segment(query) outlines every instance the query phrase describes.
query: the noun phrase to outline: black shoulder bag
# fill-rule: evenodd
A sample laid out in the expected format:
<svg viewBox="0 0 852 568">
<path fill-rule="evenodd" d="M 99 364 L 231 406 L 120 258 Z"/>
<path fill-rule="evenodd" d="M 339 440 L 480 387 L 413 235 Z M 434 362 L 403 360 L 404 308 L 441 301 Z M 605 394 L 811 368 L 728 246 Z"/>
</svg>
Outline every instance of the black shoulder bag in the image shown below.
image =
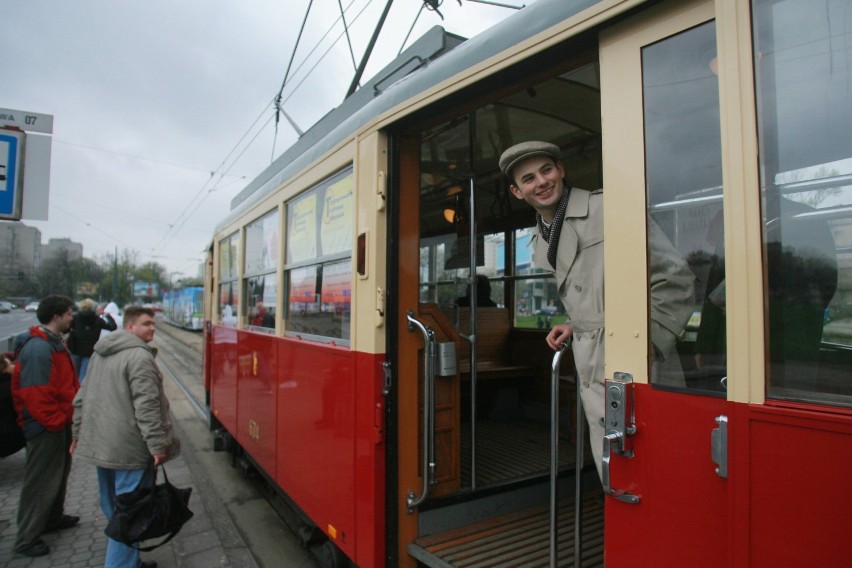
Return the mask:
<svg viewBox="0 0 852 568">
<path fill-rule="evenodd" d="M 160 464 L 163 474 L 164 483 L 156 485 L 156 468 L 152 462 L 144 476 L 152 475 L 154 484 L 148 487 L 139 487 L 133 491 L 115 496 L 115 511 L 105 530 L 105 534 L 110 538 L 143 551 L 149 551 L 168 543 L 179 531 L 184 524 L 193 516 L 193 512 L 187 507 L 192 488 L 177 488 L 169 483 L 164 467 Z M 163 536 L 167 537 L 157 544 L 145 547 L 135 546 L 141 541 Z"/>
</svg>

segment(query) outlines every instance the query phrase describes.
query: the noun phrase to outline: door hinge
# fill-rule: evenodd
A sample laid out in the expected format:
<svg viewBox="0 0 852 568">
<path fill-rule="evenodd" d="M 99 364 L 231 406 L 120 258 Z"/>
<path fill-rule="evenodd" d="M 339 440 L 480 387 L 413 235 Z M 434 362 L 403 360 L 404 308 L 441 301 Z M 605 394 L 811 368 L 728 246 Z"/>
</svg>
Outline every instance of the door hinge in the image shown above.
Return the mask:
<svg viewBox="0 0 852 568">
<path fill-rule="evenodd" d="M 390 361 L 384 361 L 382 364 L 384 375 L 384 381 L 382 391 L 382 395 L 386 397 L 389 395 L 391 387 L 392 381 L 392 365 Z"/>
</svg>

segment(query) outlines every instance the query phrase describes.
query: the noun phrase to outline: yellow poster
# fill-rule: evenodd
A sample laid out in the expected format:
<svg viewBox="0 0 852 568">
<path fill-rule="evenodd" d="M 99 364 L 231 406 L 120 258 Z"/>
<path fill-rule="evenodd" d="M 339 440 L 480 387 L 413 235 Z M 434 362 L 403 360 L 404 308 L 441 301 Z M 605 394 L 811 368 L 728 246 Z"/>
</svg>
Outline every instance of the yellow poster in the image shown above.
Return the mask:
<svg viewBox="0 0 852 568">
<path fill-rule="evenodd" d="M 320 237 L 323 256 L 344 252 L 350 252 L 352 248 L 353 214 L 353 175 L 349 174 L 339 181 L 331 185 L 326 189 L 323 199 L 322 223 Z"/>
<path fill-rule="evenodd" d="M 315 258 L 317 254 L 317 229 L 316 225 L 317 201 L 317 194 L 312 192 L 303 198 L 291 204 L 288 210 L 288 224 L 287 231 L 288 237 L 287 244 L 288 262 L 293 263 Z"/>
</svg>

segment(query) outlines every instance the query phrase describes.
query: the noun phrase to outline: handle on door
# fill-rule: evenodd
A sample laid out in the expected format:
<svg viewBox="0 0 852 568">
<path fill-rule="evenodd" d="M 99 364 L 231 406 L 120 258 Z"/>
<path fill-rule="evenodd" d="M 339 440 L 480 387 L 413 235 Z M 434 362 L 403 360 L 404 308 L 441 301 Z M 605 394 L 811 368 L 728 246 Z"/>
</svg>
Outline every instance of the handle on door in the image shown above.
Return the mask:
<svg viewBox="0 0 852 568">
<path fill-rule="evenodd" d="M 633 379 L 629 373 L 616 372 L 613 379 L 607 381 L 605 387 L 605 409 L 604 426 L 605 434 L 603 442 L 602 471 L 602 481 L 604 492 L 622 502 L 633 504 L 639 503 L 640 496 L 618 489 L 612 488 L 610 478 L 610 463 L 612 454 L 618 454 L 627 458 L 633 458 L 632 437 L 636 431 L 633 409 Z"/>
<path fill-rule="evenodd" d="M 434 395 L 435 371 L 437 351 L 435 332 L 414 317 L 415 313 L 409 309 L 407 313 L 408 327 L 409 331 L 419 330 L 423 335 L 424 341 L 423 421 L 422 429 L 423 442 L 423 465 L 422 469 L 423 489 L 419 496 L 412 491 L 407 494 L 406 499 L 409 514 L 413 513 L 413 509 L 421 504 L 428 498 L 430 487 L 434 482 L 436 469 L 434 437 L 435 407 Z"/>
</svg>

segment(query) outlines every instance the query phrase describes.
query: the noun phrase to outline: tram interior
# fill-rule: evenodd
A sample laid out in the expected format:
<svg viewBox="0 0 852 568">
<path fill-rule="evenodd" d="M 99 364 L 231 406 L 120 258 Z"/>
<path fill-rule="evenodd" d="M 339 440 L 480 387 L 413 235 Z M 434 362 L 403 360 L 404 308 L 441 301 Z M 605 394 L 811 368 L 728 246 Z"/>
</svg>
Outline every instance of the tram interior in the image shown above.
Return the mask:
<svg viewBox="0 0 852 568">
<path fill-rule="evenodd" d="M 550 470 L 550 435 L 551 366 L 554 354 L 543 340 L 550 327 L 566 319 L 552 275 L 532 266 L 531 240 L 535 212 L 512 195 L 497 163 L 503 148 L 528 139 L 547 139 L 561 146 L 570 184 L 591 189 L 601 187 L 600 95 L 597 64 L 591 62 L 421 131 L 420 140 L 420 313 L 429 312 L 442 341 L 456 343 L 457 371 L 455 378 L 439 377 L 454 393 L 443 398 L 454 399 L 460 428 L 449 437 L 437 434 L 438 454 L 458 453 L 457 483 L 433 490 L 433 501 L 421 509 L 421 531 L 429 541 L 429 534 L 453 529 L 477 518 L 475 501 L 499 495 L 502 503 L 514 499 L 518 509 L 547 501 L 546 485 Z M 571 495 L 575 470 L 575 389 L 570 351 L 562 357 L 560 376 L 560 427 L 559 458 L 561 495 Z M 600 483 L 587 447 L 583 480 L 590 498 L 600 494 Z M 473 314 L 476 320 L 476 382 L 471 381 L 472 345 L 466 338 L 471 334 Z M 590 504 L 597 511 L 594 522 L 602 523 L 602 504 Z M 477 288 L 476 306 L 471 307 L 470 288 Z M 590 540 L 590 546 L 600 546 L 600 541 Z"/>
<path fill-rule="evenodd" d="M 509 193 L 506 180 L 496 165 L 502 149 L 531 137 L 555 141 L 562 148 L 572 183 L 592 189 L 601 186 L 600 109 L 596 64 L 590 64 L 538 84 L 422 132 L 421 140 L 421 220 L 420 302 L 436 304 L 461 337 L 470 334 L 469 277 L 471 270 L 470 222 L 476 226 L 475 271 L 481 281 L 477 301 L 478 369 L 476 400 L 472 402 L 471 381 L 461 380 L 461 463 L 463 487 L 485 487 L 547 473 L 549 460 L 549 371 L 553 353 L 544 344 L 545 328 L 566 318 L 550 275 L 532 267 L 530 241 L 534 211 Z M 477 417 L 477 480 L 470 480 L 470 416 Z M 470 347 L 462 337 L 459 367 L 470 370 Z M 567 401 L 574 398 L 566 381 L 564 431 L 570 440 L 571 430 Z M 471 178 L 474 182 L 474 218 L 471 218 L 470 194 Z M 573 451 L 565 446 L 563 461 L 573 463 Z M 571 362 L 566 356 L 562 374 L 569 378 Z"/>
</svg>

